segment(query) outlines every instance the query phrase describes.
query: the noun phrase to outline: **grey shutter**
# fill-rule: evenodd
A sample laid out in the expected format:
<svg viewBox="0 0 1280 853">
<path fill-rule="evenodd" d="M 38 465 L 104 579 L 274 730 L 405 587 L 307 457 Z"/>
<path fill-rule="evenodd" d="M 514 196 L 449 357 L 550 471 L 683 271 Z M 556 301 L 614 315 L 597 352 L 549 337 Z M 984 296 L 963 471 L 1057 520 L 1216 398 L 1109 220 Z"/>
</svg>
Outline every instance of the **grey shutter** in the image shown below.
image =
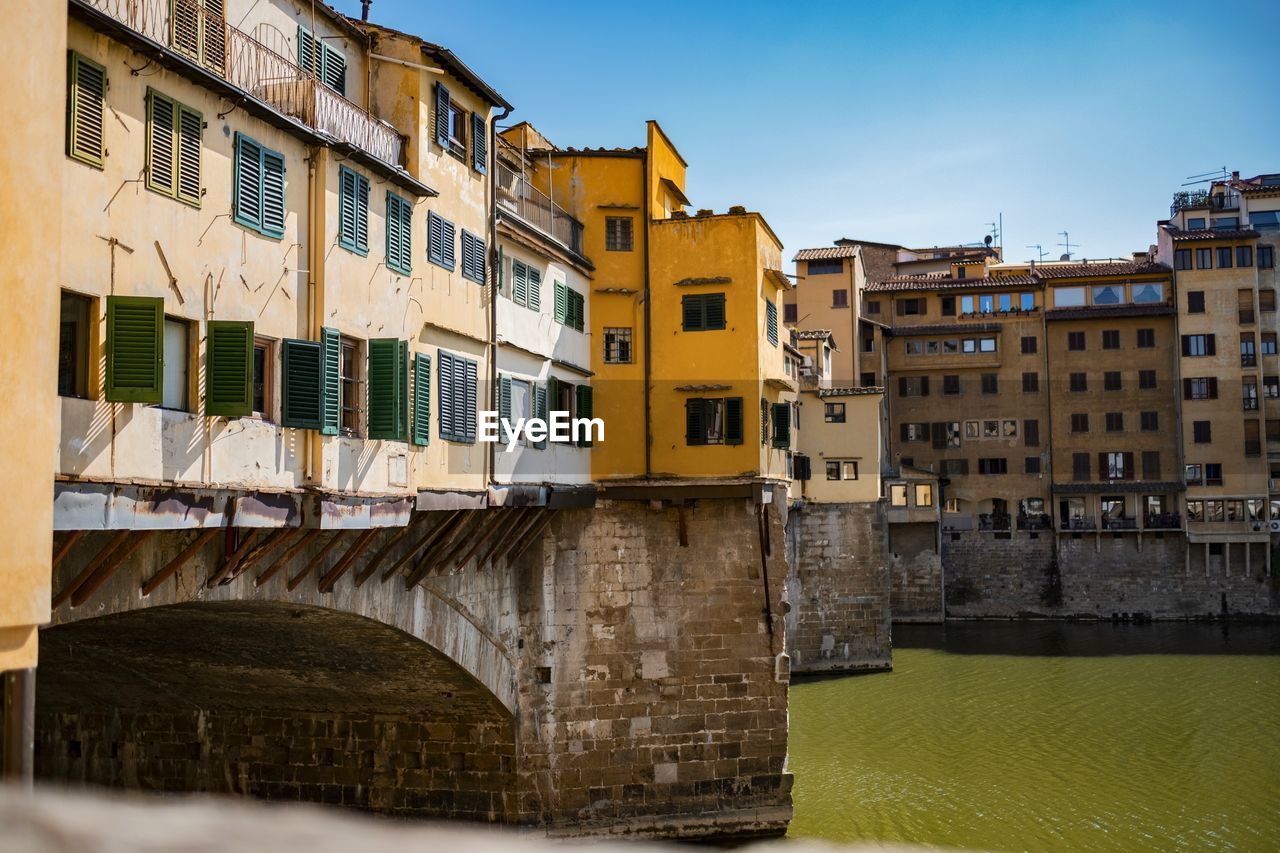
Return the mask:
<svg viewBox="0 0 1280 853">
<path fill-rule="evenodd" d="M 282 237 L 284 233 L 285 219 L 285 162 L 280 154 L 264 149 L 262 164 L 262 231 L 272 236 Z"/>
<path fill-rule="evenodd" d="M 451 271 L 455 269 L 456 263 L 455 245 L 456 241 L 456 232 L 454 223 L 441 219 L 442 250 L 442 265 Z"/>
<path fill-rule="evenodd" d="M 686 401 L 686 441 L 689 446 L 706 445 L 705 402 L 704 398 L 691 398 Z"/>
<path fill-rule="evenodd" d="M 441 83 L 437 81 L 435 92 L 436 109 L 435 122 L 435 135 L 437 144 L 446 149 L 450 147 L 450 94 L 447 88 Z"/>
<path fill-rule="evenodd" d="M 487 123 L 485 117 L 477 113 L 472 113 L 472 169 L 484 175 L 487 171 Z"/>
<path fill-rule="evenodd" d="M 546 387 L 542 385 L 538 385 L 534 387 L 534 408 L 536 417 L 540 418 L 545 422 L 548 415 L 548 392 Z M 544 439 L 535 443 L 535 447 L 539 449 L 545 449 L 547 445 L 546 437 Z"/>
<path fill-rule="evenodd" d="M 443 219 L 437 214 L 433 212 L 428 212 L 428 256 L 430 261 L 439 265 L 444 265 L 443 232 Z"/>
<path fill-rule="evenodd" d="M 477 362 L 467 359 L 463 364 L 465 369 L 464 380 L 464 415 L 466 419 L 462 432 L 465 442 L 474 443 L 476 439 L 478 408 L 477 392 L 478 370 Z"/>
<path fill-rule="evenodd" d="M 439 427 L 440 437 L 445 440 L 456 441 L 456 431 L 454 409 L 454 376 L 453 355 L 442 350 L 438 352 L 437 359 Z"/>
</svg>

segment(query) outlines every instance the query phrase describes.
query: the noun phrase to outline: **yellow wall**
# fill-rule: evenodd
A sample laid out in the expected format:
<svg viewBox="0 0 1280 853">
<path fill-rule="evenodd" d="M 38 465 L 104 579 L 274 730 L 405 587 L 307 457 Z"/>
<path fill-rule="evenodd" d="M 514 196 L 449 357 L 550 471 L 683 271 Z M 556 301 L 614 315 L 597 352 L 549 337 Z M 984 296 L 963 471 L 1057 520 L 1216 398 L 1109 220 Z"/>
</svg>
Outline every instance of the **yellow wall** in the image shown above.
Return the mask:
<svg viewBox="0 0 1280 853">
<path fill-rule="evenodd" d="M 799 432 L 799 452 L 810 457 L 812 474 L 810 480 L 801 484 L 800 495 L 810 501 L 832 503 L 875 501 L 881 497 L 880 474 L 880 409 L 884 395 L 877 393 L 823 397 L 811 392 L 801 393 L 802 428 Z M 858 480 L 827 480 L 826 462 L 832 460 L 856 460 L 858 464 Z M 824 416 L 825 403 L 845 404 L 845 423 L 827 423 Z"/>
<path fill-rule="evenodd" d="M 43 2 L 24 9 L 20 25 L 10 25 L 0 37 L 6 59 L 0 74 L 10 119 L 0 139 L 0 181 L 8 190 L 0 195 L 0 225 L 6 238 L 2 288 L 10 309 L 0 314 L 0 336 L 6 342 L 0 364 L 0 423 L 6 437 L 5 463 L 0 468 L 0 662 L 0 671 L 36 665 L 36 625 L 48 621 L 52 543 L 52 476 L 56 451 L 56 357 L 49 343 L 57 339 L 58 295 L 49 278 L 60 254 L 59 226 L 65 117 L 58 107 L 65 97 L 67 4 Z"/>
</svg>

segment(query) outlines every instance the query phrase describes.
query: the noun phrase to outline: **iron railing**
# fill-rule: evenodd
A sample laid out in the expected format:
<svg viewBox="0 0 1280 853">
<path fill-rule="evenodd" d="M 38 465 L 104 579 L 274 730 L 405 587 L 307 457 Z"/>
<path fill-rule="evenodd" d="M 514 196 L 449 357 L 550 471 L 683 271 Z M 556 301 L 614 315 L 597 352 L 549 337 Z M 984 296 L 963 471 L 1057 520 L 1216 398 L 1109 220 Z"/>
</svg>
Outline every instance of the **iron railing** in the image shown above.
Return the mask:
<svg viewBox="0 0 1280 853">
<path fill-rule="evenodd" d="M 1143 527 L 1148 530 L 1172 530 L 1181 529 L 1182 525 L 1181 515 L 1177 513 L 1145 513 Z"/>
<path fill-rule="evenodd" d="M 1170 209 L 1171 215 L 1175 215 L 1181 210 L 1209 207 L 1209 194 L 1207 190 L 1195 190 L 1193 191 L 1182 191 L 1174 193 Z"/>
<path fill-rule="evenodd" d="M 1016 522 L 1018 530 L 1049 530 L 1052 526 L 1052 518 L 1047 514 L 1039 515 L 1019 515 Z"/>
<path fill-rule="evenodd" d="M 1008 531 L 1011 527 L 1011 517 L 1007 514 L 979 514 L 979 529 L 983 531 Z"/>
<path fill-rule="evenodd" d="M 567 247 L 576 254 L 582 255 L 582 224 L 530 183 L 524 175 L 502 163 L 497 164 L 497 201 L 499 205 Z"/>
<path fill-rule="evenodd" d="M 1066 519 L 1066 529 L 1072 531 L 1091 531 L 1096 529 L 1096 520 L 1090 517 L 1081 517 L 1076 516 Z"/>
<path fill-rule="evenodd" d="M 78 0 L 129 27 L 149 39 L 195 61 L 238 88 L 312 128 L 341 142 L 350 143 L 392 166 L 403 166 L 404 139 L 393 127 L 323 84 L 295 61 L 275 51 L 192 0 Z"/>
<path fill-rule="evenodd" d="M 1107 530 L 1137 530 L 1137 519 L 1125 517 L 1114 517 L 1102 516 L 1102 529 Z"/>
</svg>

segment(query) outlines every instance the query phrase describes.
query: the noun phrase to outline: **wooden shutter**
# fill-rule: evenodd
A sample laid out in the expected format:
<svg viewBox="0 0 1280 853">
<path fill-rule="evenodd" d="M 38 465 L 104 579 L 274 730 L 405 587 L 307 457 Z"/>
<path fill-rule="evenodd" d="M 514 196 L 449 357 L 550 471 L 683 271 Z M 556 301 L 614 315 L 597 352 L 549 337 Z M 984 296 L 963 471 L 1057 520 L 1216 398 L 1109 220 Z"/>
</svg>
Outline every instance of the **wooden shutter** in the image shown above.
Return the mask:
<svg viewBox="0 0 1280 853">
<path fill-rule="evenodd" d="M 174 195 L 175 173 L 175 131 L 177 106 L 174 102 L 149 90 L 147 99 L 148 113 L 146 140 L 146 167 L 148 188 L 170 195 Z"/>
<path fill-rule="evenodd" d="M 922 376 L 920 379 L 920 396 L 929 396 L 929 376 Z"/>
<path fill-rule="evenodd" d="M 526 304 L 528 308 L 536 311 L 540 311 L 540 303 L 542 275 L 540 270 L 530 267 L 526 267 L 526 271 L 528 279 L 527 286 L 527 295 Z"/>
<path fill-rule="evenodd" d="M 69 58 L 67 115 L 67 152 L 69 156 L 82 162 L 99 167 L 103 165 L 105 154 L 104 131 L 105 96 L 107 84 L 105 68 L 75 53 L 70 53 Z"/>
<path fill-rule="evenodd" d="M 341 366 L 341 336 L 339 330 L 329 327 L 321 327 L 321 352 L 322 356 L 320 382 L 320 433 L 326 435 L 338 435 L 340 431 L 342 382 L 340 374 Z"/>
<path fill-rule="evenodd" d="M 1190 356 L 1191 342 L 1191 335 L 1183 335 L 1181 338 L 1181 355 L 1185 357 Z"/>
<path fill-rule="evenodd" d="M 706 401 L 701 398 L 686 399 L 686 441 L 689 446 L 706 445 L 706 420 L 705 415 Z"/>
<path fill-rule="evenodd" d="M 947 445 L 947 424 L 944 422 L 934 422 L 930 424 L 931 438 L 931 445 L 933 449 L 945 449 Z"/>
<path fill-rule="evenodd" d="M 568 293 L 567 288 L 563 283 L 557 282 L 554 285 L 554 319 L 563 324 L 568 324 Z"/>
<path fill-rule="evenodd" d="M 479 173 L 483 174 L 487 173 L 487 123 L 485 117 L 477 113 L 472 113 L 472 168 Z"/>
<path fill-rule="evenodd" d="M 500 437 L 504 443 L 510 440 L 510 432 L 502 425 L 501 421 L 510 420 L 511 416 L 511 380 L 509 376 L 500 375 L 498 381 L 498 414 L 500 421 Z"/>
<path fill-rule="evenodd" d="M 428 212 L 428 230 L 427 234 L 428 244 L 428 259 L 432 262 L 443 266 L 443 220 L 435 212 Z"/>
<path fill-rule="evenodd" d="M 703 297 L 696 295 L 684 295 L 682 299 L 682 326 L 684 331 L 698 331 L 704 329 Z"/>
<path fill-rule="evenodd" d="M 463 277 L 481 284 L 485 284 L 485 248 L 484 241 L 464 229 L 462 233 L 462 273 Z"/>
<path fill-rule="evenodd" d="M 234 215 L 236 220 L 243 224 L 260 229 L 262 220 L 262 147 L 244 135 L 236 134 L 234 191 Z"/>
<path fill-rule="evenodd" d="M 791 408 L 789 403 L 775 403 L 772 407 L 774 428 L 773 443 L 774 448 L 789 448 L 791 435 Z"/>
<path fill-rule="evenodd" d="M 442 250 L 442 265 L 452 271 L 456 265 L 455 245 L 456 241 L 456 232 L 454 223 L 447 220 L 441 220 Z"/>
<path fill-rule="evenodd" d="M 322 50 L 322 65 L 320 79 L 327 86 L 339 94 L 345 96 L 345 83 L 346 65 L 345 56 L 339 51 L 322 41 L 320 42 Z"/>
<path fill-rule="evenodd" d="M 106 357 L 106 378 L 105 399 L 110 401 L 158 404 L 162 402 L 163 384 L 163 344 L 164 302 L 162 298 L 109 296 L 107 302 Z"/>
<path fill-rule="evenodd" d="M 1208 395 L 1209 399 L 1218 399 L 1218 381 L 1217 377 L 1208 377 Z"/>
<path fill-rule="evenodd" d="M 521 262 L 513 259 L 512 266 L 512 300 L 520 305 L 527 305 L 528 299 L 528 268 Z"/>
<path fill-rule="evenodd" d="M 400 231 L 402 236 L 400 246 L 400 262 L 401 268 L 406 274 L 410 274 L 412 270 L 412 214 L 413 208 L 411 202 L 401 196 L 399 209 L 400 221 Z"/>
<path fill-rule="evenodd" d="M 548 379 L 547 387 L 548 391 L 548 408 L 560 406 L 560 381 L 553 376 Z"/>
<path fill-rule="evenodd" d="M 404 275 L 410 275 L 412 270 L 411 234 L 412 230 L 412 206 L 407 200 L 388 190 L 386 197 L 386 263 L 389 268 Z"/>
<path fill-rule="evenodd" d="M 1038 425 L 1038 420 L 1034 419 L 1024 420 L 1023 429 L 1025 446 L 1034 447 L 1039 446 L 1040 443 Z"/>
<path fill-rule="evenodd" d="M 450 147 L 450 94 L 447 88 L 441 83 L 437 81 L 435 91 L 435 100 L 436 104 L 435 117 L 435 135 L 437 144 L 446 149 Z"/>
<path fill-rule="evenodd" d="M 1135 478 L 1134 453 L 1130 451 L 1123 452 L 1124 475 L 1123 479 L 1129 480 Z"/>
<path fill-rule="evenodd" d="M 1216 355 L 1216 335 L 1211 333 L 1205 336 L 1206 340 L 1206 351 L 1207 355 L 1212 356 Z"/>
<path fill-rule="evenodd" d="M 207 324 L 206 353 L 206 385 L 205 414 L 210 416 L 243 417 L 252 414 L 254 372 L 253 368 L 254 326 L 253 322 L 220 321 L 210 320 Z"/>
<path fill-rule="evenodd" d="M 548 393 L 546 387 L 542 385 L 536 385 L 533 389 L 533 401 L 535 416 L 546 422 L 548 414 Z M 534 443 L 534 447 L 538 449 L 545 449 L 547 445 L 545 436 L 542 440 Z"/>
<path fill-rule="evenodd" d="M 440 437 L 445 440 L 456 441 L 456 434 L 454 408 L 454 393 L 455 386 L 453 376 L 453 357 L 450 353 L 439 351 L 437 357 L 439 427 Z"/>
<path fill-rule="evenodd" d="M 284 233 L 285 219 L 285 163 L 283 157 L 275 152 L 263 149 L 262 169 L 262 231 L 271 236 L 282 237 Z"/>
<path fill-rule="evenodd" d="M 368 434 L 369 439 L 392 440 L 398 438 L 398 428 L 399 379 L 397 366 L 398 342 L 394 337 L 368 340 L 367 399 L 367 412 Z"/>
<path fill-rule="evenodd" d="M 322 347 L 319 342 L 287 339 L 282 342 L 282 424 L 286 427 L 309 429 L 320 429 L 322 409 L 321 388 L 322 372 Z"/>
<path fill-rule="evenodd" d="M 341 167 L 339 187 L 340 196 L 339 225 L 339 242 L 342 247 L 363 255 L 367 255 L 368 247 L 368 224 L 369 182 L 365 177 L 345 167 Z"/>
<path fill-rule="evenodd" d="M 191 0 L 175 0 L 169 4 L 171 15 L 171 46 L 176 51 L 198 61 L 200 57 L 200 45 L 201 11 L 198 3 Z"/>
<path fill-rule="evenodd" d="M 177 172 L 175 194 L 179 200 L 199 207 L 202 200 L 202 178 L 201 174 L 202 140 L 204 124 L 202 114 L 178 104 L 177 153 Z"/>
<path fill-rule="evenodd" d="M 898 391 L 899 397 L 904 397 L 908 396 L 908 385 L 906 377 L 899 377 L 898 384 Z"/>
<path fill-rule="evenodd" d="M 593 391 L 591 386 L 579 384 L 576 388 L 577 417 L 590 420 L 593 416 Z M 583 432 L 577 443 L 579 447 L 591 447 L 593 443 L 590 438 L 592 429 L 588 426 Z M 739 434 L 741 430 L 740 422 L 741 418 L 741 401 L 739 397 Z"/>
<path fill-rule="evenodd" d="M 1192 398 L 1192 383 L 1191 379 L 1184 378 L 1182 381 L 1183 385 L 1183 397 L 1186 401 Z"/>
<path fill-rule="evenodd" d="M 726 445 L 741 445 L 743 441 L 744 427 L 743 423 L 744 413 L 743 398 L 739 397 L 725 398 L 724 407 L 724 440 Z"/>
<path fill-rule="evenodd" d="M 1097 453 L 1098 467 L 1098 480 L 1109 480 L 1108 474 L 1107 455 L 1104 451 L 1103 453 Z"/>
<path fill-rule="evenodd" d="M 585 323 L 585 303 L 584 296 L 576 291 L 568 290 L 570 326 L 579 331 L 583 331 Z"/>
<path fill-rule="evenodd" d="M 726 328 L 725 294 L 709 294 L 704 297 L 704 328 L 708 330 L 718 330 Z"/>
<path fill-rule="evenodd" d="M 463 440 L 469 443 L 474 443 L 476 439 L 478 408 L 477 390 L 478 374 L 478 363 L 471 360 L 466 360 L 462 363 L 465 369 L 464 380 L 464 412 L 465 422 L 462 426 Z"/>
<path fill-rule="evenodd" d="M 769 440 L 770 407 L 768 401 L 764 398 L 760 398 L 760 435 L 762 445 L 766 445 Z"/>
<path fill-rule="evenodd" d="M 766 331 L 768 340 L 772 345 L 777 346 L 779 342 L 778 324 L 778 320 L 776 304 L 770 299 L 766 301 Z"/>
<path fill-rule="evenodd" d="M 910 428 L 908 423 L 902 422 L 900 425 L 900 442 L 906 442 L 909 440 Z"/>
<path fill-rule="evenodd" d="M 424 446 L 429 445 L 431 362 L 430 355 L 415 352 L 413 368 L 413 407 L 411 439 L 414 444 Z"/>
</svg>

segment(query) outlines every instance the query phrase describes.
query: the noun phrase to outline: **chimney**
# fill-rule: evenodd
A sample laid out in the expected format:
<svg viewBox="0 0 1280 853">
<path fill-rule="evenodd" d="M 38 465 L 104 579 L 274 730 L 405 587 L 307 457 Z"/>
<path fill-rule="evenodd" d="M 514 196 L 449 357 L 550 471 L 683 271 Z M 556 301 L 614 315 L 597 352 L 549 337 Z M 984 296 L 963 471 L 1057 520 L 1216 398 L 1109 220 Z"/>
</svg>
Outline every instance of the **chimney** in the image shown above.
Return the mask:
<svg viewBox="0 0 1280 853">
<path fill-rule="evenodd" d="M 1239 180 L 1240 174 L 1238 170 L 1233 170 L 1231 174 L 1232 180 Z"/>
<path fill-rule="evenodd" d="M 361 7 L 362 5 L 361 20 L 368 23 L 369 17 L 369 10 L 373 0 L 362 0 Z"/>
</svg>

